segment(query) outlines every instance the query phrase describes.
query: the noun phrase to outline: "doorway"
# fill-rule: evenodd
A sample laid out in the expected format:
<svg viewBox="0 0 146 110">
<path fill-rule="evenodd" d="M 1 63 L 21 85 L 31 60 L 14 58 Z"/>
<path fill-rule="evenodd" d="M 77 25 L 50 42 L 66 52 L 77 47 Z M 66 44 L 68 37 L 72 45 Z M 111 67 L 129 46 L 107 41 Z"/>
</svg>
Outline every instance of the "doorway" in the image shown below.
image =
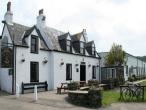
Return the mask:
<svg viewBox="0 0 146 110">
<path fill-rule="evenodd" d="M 86 66 L 84 65 L 80 65 L 80 81 L 86 81 Z"/>
</svg>

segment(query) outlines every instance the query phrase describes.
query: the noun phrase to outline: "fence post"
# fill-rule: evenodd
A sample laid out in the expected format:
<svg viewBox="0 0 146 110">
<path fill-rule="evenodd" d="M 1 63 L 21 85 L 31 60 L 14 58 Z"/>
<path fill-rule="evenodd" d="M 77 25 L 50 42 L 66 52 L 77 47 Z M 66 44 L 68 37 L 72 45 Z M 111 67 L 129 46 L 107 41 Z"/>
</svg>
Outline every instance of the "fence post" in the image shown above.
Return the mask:
<svg viewBox="0 0 146 110">
<path fill-rule="evenodd" d="M 24 94 L 24 85 L 22 81 L 22 94 Z"/>
<path fill-rule="evenodd" d="M 20 93 L 19 89 L 20 91 L 19 86 L 16 82 L 16 98 L 19 98 L 19 93 L 20 95 L 19 91 Z"/>
<path fill-rule="evenodd" d="M 143 90 L 143 95 L 142 99 L 144 102 L 144 87 L 143 85 L 143 89 L 142 92 Z"/>
<path fill-rule="evenodd" d="M 37 91 L 37 85 L 35 85 L 34 88 L 34 101 L 37 101 L 38 100 Z"/>
<path fill-rule="evenodd" d="M 121 97 L 122 93 L 121 94 L 122 90 L 121 92 L 121 85 L 120 88 L 120 99 L 121 101 Z"/>
</svg>

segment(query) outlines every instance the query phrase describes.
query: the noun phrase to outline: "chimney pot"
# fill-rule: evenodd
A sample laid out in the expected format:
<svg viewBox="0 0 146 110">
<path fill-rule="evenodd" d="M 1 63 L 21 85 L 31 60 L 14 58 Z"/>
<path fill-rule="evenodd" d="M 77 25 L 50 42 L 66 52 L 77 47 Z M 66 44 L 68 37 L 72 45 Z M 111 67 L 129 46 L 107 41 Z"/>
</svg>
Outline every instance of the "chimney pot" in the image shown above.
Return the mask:
<svg viewBox="0 0 146 110">
<path fill-rule="evenodd" d="M 11 11 L 11 2 L 8 2 L 7 5 L 7 11 L 4 16 L 4 18 L 5 22 L 11 25 L 13 24 L 13 13 Z"/>
<path fill-rule="evenodd" d="M 43 9 L 42 9 L 40 10 L 39 11 L 39 15 L 43 14 Z"/>
<path fill-rule="evenodd" d="M 8 2 L 7 5 L 7 11 L 11 11 L 11 2 Z"/>
</svg>

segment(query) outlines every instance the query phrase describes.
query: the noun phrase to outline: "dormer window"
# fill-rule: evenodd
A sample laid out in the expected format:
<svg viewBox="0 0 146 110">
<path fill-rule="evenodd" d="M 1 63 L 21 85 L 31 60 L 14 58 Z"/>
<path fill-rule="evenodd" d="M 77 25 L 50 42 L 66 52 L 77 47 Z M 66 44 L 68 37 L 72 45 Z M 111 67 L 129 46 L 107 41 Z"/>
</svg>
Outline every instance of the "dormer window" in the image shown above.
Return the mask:
<svg viewBox="0 0 146 110">
<path fill-rule="evenodd" d="M 68 52 L 72 52 L 71 41 L 72 40 L 66 40 L 66 51 Z"/>
<path fill-rule="evenodd" d="M 38 53 L 38 38 L 37 37 L 32 35 L 31 38 L 31 53 Z"/>
<path fill-rule="evenodd" d="M 85 54 L 85 46 L 84 42 L 80 42 L 80 52 L 81 54 Z"/>
</svg>

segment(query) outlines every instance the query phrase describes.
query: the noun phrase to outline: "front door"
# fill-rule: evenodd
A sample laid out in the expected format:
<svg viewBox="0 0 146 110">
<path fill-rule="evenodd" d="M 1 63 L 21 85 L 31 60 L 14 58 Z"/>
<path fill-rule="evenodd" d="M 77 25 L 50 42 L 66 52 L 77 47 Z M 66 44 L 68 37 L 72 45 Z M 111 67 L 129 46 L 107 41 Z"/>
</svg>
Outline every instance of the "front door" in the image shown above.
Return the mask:
<svg viewBox="0 0 146 110">
<path fill-rule="evenodd" d="M 84 65 L 80 65 L 80 81 L 86 81 L 86 66 Z"/>
<path fill-rule="evenodd" d="M 39 63 L 37 62 L 31 62 L 30 65 L 30 82 L 39 82 Z"/>
</svg>

